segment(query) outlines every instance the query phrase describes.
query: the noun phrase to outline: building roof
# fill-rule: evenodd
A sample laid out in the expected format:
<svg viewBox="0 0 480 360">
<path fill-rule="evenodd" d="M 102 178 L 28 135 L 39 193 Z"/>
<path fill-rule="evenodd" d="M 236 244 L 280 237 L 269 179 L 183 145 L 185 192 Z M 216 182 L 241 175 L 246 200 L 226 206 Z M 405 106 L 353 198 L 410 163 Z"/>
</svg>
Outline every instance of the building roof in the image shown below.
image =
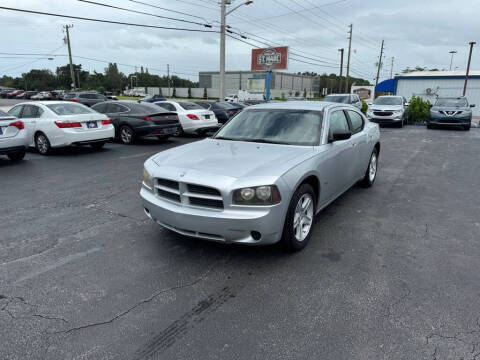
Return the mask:
<svg viewBox="0 0 480 360">
<path fill-rule="evenodd" d="M 455 71 L 419 71 L 401 74 L 395 76 L 396 78 L 409 77 L 461 77 L 465 77 L 467 71 L 463 70 L 457 70 Z M 469 73 L 469 76 L 480 76 L 480 71 L 472 71 L 472 69 Z"/>
</svg>

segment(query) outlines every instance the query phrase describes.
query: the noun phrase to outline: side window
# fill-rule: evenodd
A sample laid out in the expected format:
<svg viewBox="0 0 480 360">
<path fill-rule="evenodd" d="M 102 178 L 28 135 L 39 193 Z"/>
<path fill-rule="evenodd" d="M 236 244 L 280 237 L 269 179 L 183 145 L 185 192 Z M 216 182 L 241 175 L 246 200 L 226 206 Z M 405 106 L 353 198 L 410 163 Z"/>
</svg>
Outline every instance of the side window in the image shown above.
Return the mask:
<svg viewBox="0 0 480 360">
<path fill-rule="evenodd" d="M 22 105 L 14 107 L 8 111 L 8 114 L 12 116 L 14 116 L 18 118 L 21 112 L 23 107 L 25 106 Z"/>
<path fill-rule="evenodd" d="M 21 118 L 37 118 L 38 116 L 38 108 L 37 106 L 29 105 L 25 105 L 22 113 Z"/>
<path fill-rule="evenodd" d="M 44 111 L 43 109 L 38 107 L 37 110 L 37 117 L 39 118 L 43 115 Z"/>
<path fill-rule="evenodd" d="M 104 113 L 108 112 L 106 110 L 106 104 L 102 103 L 101 103 L 97 105 L 96 104 L 93 108 L 92 106 L 92 109 L 100 113 Z"/>
<path fill-rule="evenodd" d="M 90 94 L 81 94 L 77 97 L 82 98 L 86 99 L 90 97 L 88 95 Z"/>
<path fill-rule="evenodd" d="M 362 116 L 358 113 L 354 111 L 348 110 L 348 113 L 352 127 L 352 133 L 354 134 L 359 132 L 363 130 L 364 124 L 364 120 Z"/>
<path fill-rule="evenodd" d="M 175 107 L 171 104 L 167 103 L 163 103 L 159 104 L 156 104 L 162 107 L 163 108 L 168 111 L 175 112 L 177 111 Z"/>
<path fill-rule="evenodd" d="M 329 138 L 331 138 L 332 137 L 334 132 L 339 130 L 343 130 L 350 131 L 347 119 L 344 112 L 341 110 L 337 110 L 330 114 L 329 129 Z"/>
<path fill-rule="evenodd" d="M 118 104 L 108 104 L 108 112 L 111 113 L 117 113 L 128 112 L 129 110 L 129 109 L 122 105 Z"/>
</svg>

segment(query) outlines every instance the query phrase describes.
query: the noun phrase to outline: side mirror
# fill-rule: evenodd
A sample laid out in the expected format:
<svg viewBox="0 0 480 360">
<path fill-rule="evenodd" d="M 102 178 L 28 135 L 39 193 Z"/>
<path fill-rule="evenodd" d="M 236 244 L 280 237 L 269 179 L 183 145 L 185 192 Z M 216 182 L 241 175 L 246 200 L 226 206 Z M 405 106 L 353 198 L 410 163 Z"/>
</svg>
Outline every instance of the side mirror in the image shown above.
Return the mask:
<svg viewBox="0 0 480 360">
<path fill-rule="evenodd" d="M 350 139 L 352 135 L 351 131 L 347 130 L 336 130 L 329 139 L 329 141 L 330 143 L 338 141 L 346 140 Z"/>
<path fill-rule="evenodd" d="M 471 109 L 472 108 L 475 107 L 475 104 L 470 104 Z"/>
<path fill-rule="evenodd" d="M 368 107 L 369 106 L 373 105 L 373 102 L 367 102 Z"/>
</svg>

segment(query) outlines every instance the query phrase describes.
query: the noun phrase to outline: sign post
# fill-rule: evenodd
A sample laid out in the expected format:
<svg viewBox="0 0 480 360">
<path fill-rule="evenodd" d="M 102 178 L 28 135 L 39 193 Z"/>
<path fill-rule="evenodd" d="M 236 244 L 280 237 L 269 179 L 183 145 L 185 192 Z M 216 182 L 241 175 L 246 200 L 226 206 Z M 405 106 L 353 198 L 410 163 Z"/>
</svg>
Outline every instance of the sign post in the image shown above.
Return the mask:
<svg viewBox="0 0 480 360">
<path fill-rule="evenodd" d="M 272 48 L 256 49 L 252 49 L 252 71 L 262 70 L 266 70 L 266 81 L 265 98 L 267 102 L 270 101 L 271 95 L 271 74 L 272 70 L 277 69 L 287 69 L 288 61 L 288 47 L 270 47 Z"/>
</svg>

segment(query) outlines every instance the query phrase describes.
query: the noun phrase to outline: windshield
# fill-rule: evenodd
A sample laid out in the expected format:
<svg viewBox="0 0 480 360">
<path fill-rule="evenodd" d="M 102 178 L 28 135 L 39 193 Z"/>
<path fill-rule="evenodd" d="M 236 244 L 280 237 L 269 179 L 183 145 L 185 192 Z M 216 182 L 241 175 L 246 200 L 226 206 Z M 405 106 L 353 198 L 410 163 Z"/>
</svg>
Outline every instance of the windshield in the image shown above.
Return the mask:
<svg viewBox="0 0 480 360">
<path fill-rule="evenodd" d="M 324 100 L 329 102 L 342 103 L 348 104 L 349 102 L 349 96 L 329 95 L 327 95 Z"/>
<path fill-rule="evenodd" d="M 67 99 L 76 97 L 76 94 L 72 93 L 68 93 L 64 95 L 64 99 Z M 47 94 L 44 92 L 40 93 L 43 94 Z"/>
<path fill-rule="evenodd" d="M 321 132 L 321 126 L 323 117 L 321 112 L 317 111 L 295 110 L 249 109 L 251 110 L 245 110 L 231 120 L 216 134 L 215 138 L 219 139 L 271 143 L 312 146 L 319 144 Z"/>
<path fill-rule="evenodd" d="M 465 98 L 440 98 L 436 100 L 435 106 L 455 107 L 464 107 L 468 106 L 467 101 Z"/>
<path fill-rule="evenodd" d="M 92 110 L 89 108 L 85 106 L 79 104 L 64 102 L 66 103 L 51 104 L 45 105 L 51 110 L 58 115 L 72 115 L 83 114 L 96 113 L 96 111 Z"/>
<path fill-rule="evenodd" d="M 217 102 L 212 104 L 212 107 L 219 109 L 225 110 L 228 109 L 232 109 L 233 107 L 227 103 L 223 102 Z"/>
<path fill-rule="evenodd" d="M 402 105 L 403 103 L 403 98 L 399 97 L 378 97 L 374 102 L 375 105 Z"/>
<path fill-rule="evenodd" d="M 179 106 L 185 110 L 204 110 L 204 108 L 197 104 L 190 102 L 178 102 Z"/>
</svg>

